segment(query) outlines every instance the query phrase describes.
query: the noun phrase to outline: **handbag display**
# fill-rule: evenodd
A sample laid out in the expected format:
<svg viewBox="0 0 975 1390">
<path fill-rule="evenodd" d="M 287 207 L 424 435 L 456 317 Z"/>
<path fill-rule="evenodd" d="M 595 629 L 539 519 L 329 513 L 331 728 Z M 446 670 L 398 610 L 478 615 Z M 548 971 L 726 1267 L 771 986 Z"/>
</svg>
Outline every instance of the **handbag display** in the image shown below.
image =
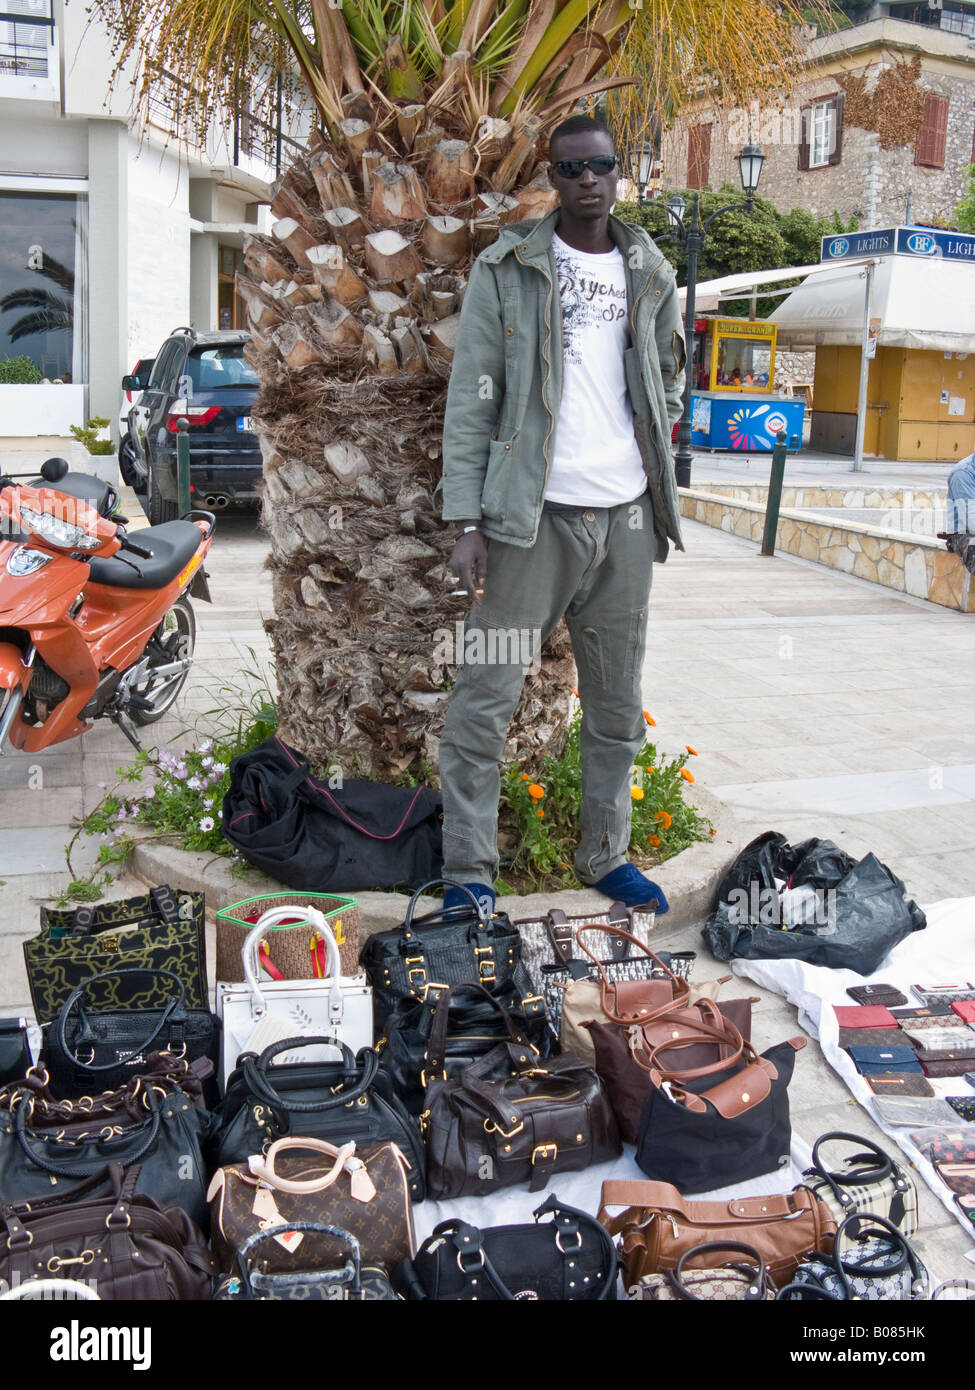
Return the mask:
<svg viewBox="0 0 975 1390">
<path fill-rule="evenodd" d="M 728 1000 L 709 1011 L 705 1001 L 674 1013 L 672 1022 L 668 1028 L 669 1015 L 642 1029 L 627 1029 L 608 1023 L 588 1023 L 586 1028 L 593 1042 L 596 1069 L 607 1090 L 624 1142 L 636 1144 L 644 1105 L 651 1089 L 651 1083 L 646 1066 L 637 1062 L 635 1052 L 645 1061 L 649 1041 L 705 1024 L 714 1011 L 734 1027 L 745 1041 L 750 1040 L 752 999 L 747 997 Z M 682 1064 L 694 1067 L 716 1060 L 720 1055 L 720 1039 L 706 1041 L 690 1041 L 680 1055 Z M 689 1036 L 700 1038 L 699 1030 Z M 730 1045 L 725 1042 L 725 1056 Z"/>
<path fill-rule="evenodd" d="M 258 1052 L 283 1039 L 310 1035 L 336 1037 L 354 1051 L 373 1044 L 372 989 L 360 979 L 341 976 L 339 951 L 332 932 L 317 909 L 283 905 L 264 914 L 248 934 L 241 952 L 245 983 L 217 982 L 216 1009 L 223 1023 L 221 1081 L 224 1088 L 242 1053 Z M 325 978 L 259 982 L 259 947 L 264 936 L 278 922 L 291 920 L 298 914 L 308 917 L 326 945 Z M 304 1061 L 334 1060 L 336 1048 L 320 1046 L 316 1053 L 305 1053 Z"/>
<path fill-rule="evenodd" d="M 111 1163 L 134 1175 L 135 1190 L 164 1206 L 179 1205 L 205 1230 L 207 1224 L 206 1175 L 202 1150 L 212 1127 L 211 1115 L 201 1106 L 203 1081 L 212 1073 L 211 1063 L 203 1060 L 190 1065 L 152 1056 L 144 1072 L 118 1090 L 76 1100 L 59 1098 L 48 1088 L 46 1072 L 36 1069 L 21 1081 L 0 1091 L 0 1201 L 37 1199 L 104 1170 Z"/>
<path fill-rule="evenodd" d="M 220 1022 L 208 1008 L 188 1008 L 183 983 L 174 973 L 154 968 L 124 967 L 107 971 L 81 984 L 66 1001 L 56 1021 L 42 1028 L 41 1060 L 50 1077 L 53 1089 L 63 1097 L 78 1097 L 101 1089 L 116 1089 L 146 1068 L 146 1060 L 152 1051 L 190 1062 L 205 1058 L 216 1064 L 220 1055 Z M 109 977 L 121 977 L 120 993 L 128 1002 L 124 1008 L 93 1012 L 90 1001 L 98 995 L 98 986 Z M 169 991 L 161 1006 L 151 1003 L 163 989 Z M 208 1098 L 215 1102 L 217 1092 L 213 1087 Z M 142 993 L 136 989 L 141 979 Z"/>
<path fill-rule="evenodd" d="M 121 966 L 170 972 L 182 981 L 188 1008 L 207 1008 L 209 999 L 206 965 L 204 895 L 159 885 L 145 895 L 117 901 L 81 905 L 73 910 L 41 907 L 41 932 L 22 946 L 34 1013 L 39 1024 L 49 1023 L 56 1018 L 73 992 L 93 976 L 102 976 Z M 112 985 L 104 979 L 93 1002 L 106 1009 L 124 1009 L 131 1002 L 124 989 L 128 981 L 116 979 Z M 162 1007 L 169 990 L 159 982 L 155 993 L 145 996 L 145 981 L 138 992 L 143 1006 Z"/>
<path fill-rule="evenodd" d="M 394 1144 L 380 1144 L 361 1149 L 351 1142 L 339 1147 L 317 1139 L 292 1137 L 276 1140 L 264 1154 L 251 1155 L 245 1163 L 225 1166 L 216 1171 L 207 1194 L 210 1206 L 213 1253 L 222 1272 L 231 1272 L 237 1254 L 253 1234 L 267 1227 L 302 1221 L 322 1223 L 352 1234 L 360 1245 L 364 1263 L 392 1269 L 415 1252 L 415 1242 L 407 1170 L 401 1153 Z M 332 1234 L 296 1239 L 282 1237 L 267 1245 L 263 1254 L 264 1270 L 274 1273 L 332 1265 L 341 1252 Z"/>
<path fill-rule="evenodd" d="M 439 1223 L 415 1255 L 393 1272 L 393 1284 L 408 1301 L 615 1301 L 618 1261 L 611 1237 L 591 1215 L 563 1204 L 552 1194 L 534 1213 L 534 1223 L 480 1229 L 456 1218 Z M 543 1222 L 540 1218 L 551 1214 L 553 1220 Z"/>
<path fill-rule="evenodd" d="M 801 1186 L 787 1194 L 734 1198 L 724 1201 L 688 1201 L 673 1184 L 636 1180 L 611 1180 L 603 1182 L 599 1220 L 613 1237 L 618 1237 L 626 1288 L 638 1283 L 642 1276 L 676 1268 L 683 1253 L 698 1248 L 697 1265 L 706 1268 L 722 1266 L 721 1250 L 712 1248 L 715 1243 L 735 1242 L 755 1248 L 776 1285 L 788 1282 L 805 1253 L 831 1249 L 837 1224 L 828 1207 L 813 1193 Z M 624 1208 L 618 1215 L 610 1215 L 610 1208 Z"/>
<path fill-rule="evenodd" d="M 315 893 L 305 894 L 289 892 L 250 898 L 219 909 L 216 914 L 216 980 L 226 982 L 241 982 L 244 978 L 241 953 L 248 935 L 264 914 L 282 906 L 294 907 L 292 918 L 277 921 L 268 928 L 268 963 L 280 973 L 272 978 L 295 979 L 315 978 L 318 972 L 308 969 L 313 952 L 324 957 L 321 941 L 314 923 L 310 921 L 304 909 L 313 907 L 329 926 L 339 948 L 341 975 L 352 976 L 359 972 L 359 925 L 356 898 Z"/>
<path fill-rule="evenodd" d="M 218 1126 L 207 1155 L 215 1168 L 243 1162 L 277 1140 L 292 1135 L 327 1140 L 339 1146 L 353 1140 L 361 1149 L 388 1142 L 397 1145 L 407 1160 L 412 1200 L 423 1201 L 425 1193 L 425 1156 L 418 1128 L 390 1083 L 388 1075 L 379 1070 L 379 1060 L 373 1048 L 362 1048 L 357 1055 L 338 1039 L 325 1036 L 281 1041 L 259 1054 L 244 1054 L 231 1076 L 218 1111 Z M 339 1053 L 341 1060 L 333 1062 L 276 1061 L 281 1055 L 298 1056 L 303 1047 L 323 1043 Z"/>
<path fill-rule="evenodd" d="M 643 1276 L 627 1290 L 629 1299 L 638 1301 L 774 1301 L 775 1291 L 769 1280 L 763 1259 L 753 1247 L 740 1242 L 720 1241 L 692 1247 L 681 1255 L 675 1268 Z M 697 1260 L 717 1254 L 745 1257 L 726 1264 L 701 1268 L 695 1267 Z"/>
<path fill-rule="evenodd" d="M 8 1288 L 65 1271 L 78 1280 L 95 1280 L 100 1300 L 209 1300 L 214 1265 L 203 1234 L 180 1206 L 165 1206 L 138 1189 L 139 1169 L 126 1171 L 112 1162 L 82 1182 L 64 1191 L 51 1191 L 27 1200 L 0 1199 L 0 1255 L 0 1279 Z"/>
<path fill-rule="evenodd" d="M 811 1285 L 836 1301 L 901 1301 L 926 1300 L 928 1289 L 927 1274 L 902 1231 L 892 1223 L 875 1214 L 864 1216 L 853 1214 L 845 1219 L 837 1229 L 831 1255 L 815 1254 L 799 1265 L 791 1285 L 779 1293 L 780 1301 L 790 1301 L 798 1286 Z M 852 1251 L 848 1241 L 852 1238 Z"/>
<path fill-rule="evenodd" d="M 223 1277 L 217 1284 L 213 1299 L 220 1301 L 398 1301 L 399 1297 L 393 1290 L 385 1270 L 380 1267 L 362 1267 L 359 1243 L 351 1233 L 329 1224 L 312 1222 L 296 1222 L 265 1227 L 248 1237 L 237 1253 L 235 1273 Z M 341 1263 L 328 1266 L 303 1267 L 281 1273 L 270 1273 L 260 1251 L 271 1248 L 274 1241 L 323 1235 L 332 1237 L 345 1256 Z"/>
<path fill-rule="evenodd" d="M 24 1077 L 32 1064 L 32 1060 L 27 1035 L 27 1021 L 23 1018 L 0 1018 L 0 1086 Z"/>
<path fill-rule="evenodd" d="M 422 885 L 411 897 L 403 924 L 395 929 L 370 935 L 361 951 L 361 962 L 373 987 L 376 1037 L 383 1032 L 387 1019 L 401 1000 L 423 1000 L 428 985 L 451 985 L 473 982 L 486 986 L 504 1000 L 517 1000 L 526 1016 L 544 1016 L 544 1000 L 534 989 L 521 959 L 521 938 L 504 912 L 486 914 L 470 890 L 446 880 L 433 880 Z M 469 906 L 438 910 L 416 917 L 416 904 L 420 896 L 437 885 L 461 890 L 469 901 Z"/>
<path fill-rule="evenodd" d="M 806 1170 L 804 1185 L 826 1204 L 837 1222 L 857 1213 L 865 1216 L 880 1216 L 898 1226 L 908 1238 L 917 1232 L 919 1219 L 917 1187 L 911 1175 L 897 1165 L 884 1150 L 872 1141 L 847 1132 L 829 1132 L 820 1136 L 813 1145 L 811 1169 Z M 835 1143 L 855 1145 L 855 1151 L 844 1158 L 841 1170 L 828 1169 L 820 1156 L 824 1147 Z M 856 1231 L 854 1222 L 850 1229 Z"/>
<path fill-rule="evenodd" d="M 450 1078 L 460 1077 L 468 1065 L 503 1042 L 509 1041 L 537 1056 L 547 1056 L 551 1037 L 544 1019 L 530 1019 L 512 1013 L 501 999 L 483 986 L 467 983 L 451 986 L 429 985 L 424 1002 L 402 1001 L 396 1013 L 387 1020 L 387 1036 L 379 1042 L 380 1066 L 409 1113 L 418 1116 L 425 1106 L 426 1076 L 440 1069 Z"/>
<path fill-rule="evenodd" d="M 529 1180 L 531 1192 L 542 1190 L 554 1173 L 580 1170 L 619 1156 L 621 1149 L 617 1126 L 608 1100 L 596 1074 L 573 1057 L 562 1056 L 541 1060 L 529 1049 L 510 1042 L 497 1047 L 467 1067 L 458 1079 L 447 1078 L 439 1057 L 431 1054 L 427 1076 L 427 1106 L 420 1119 L 426 1142 L 428 1195 L 435 1200 L 470 1195 L 482 1195 Z"/>
</svg>

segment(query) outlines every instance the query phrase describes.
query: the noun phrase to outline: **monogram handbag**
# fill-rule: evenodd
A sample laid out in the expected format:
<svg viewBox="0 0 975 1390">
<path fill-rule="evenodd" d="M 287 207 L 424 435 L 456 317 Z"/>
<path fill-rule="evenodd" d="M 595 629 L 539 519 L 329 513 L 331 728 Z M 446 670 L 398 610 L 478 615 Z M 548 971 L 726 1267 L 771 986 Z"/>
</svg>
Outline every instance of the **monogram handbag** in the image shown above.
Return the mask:
<svg viewBox="0 0 975 1390">
<path fill-rule="evenodd" d="M 451 1078 L 460 1076 L 468 1065 L 501 1043 L 509 1040 L 524 1050 L 531 1049 L 536 1056 L 547 1056 L 551 1037 L 543 1016 L 531 1018 L 513 1012 L 486 987 L 472 983 L 449 986 L 428 985 L 423 1002 L 402 1001 L 395 1014 L 388 1019 L 386 1037 L 379 1042 L 380 1066 L 409 1113 L 419 1115 L 425 1104 L 426 1077 L 441 1069 Z"/>
<path fill-rule="evenodd" d="M 372 989 L 359 977 L 341 976 L 339 949 L 325 918 L 314 908 L 282 905 L 263 914 L 247 936 L 242 951 L 244 983 L 222 982 L 217 983 L 216 1009 L 223 1023 L 221 1080 L 224 1087 L 243 1052 L 259 1052 L 282 1039 L 300 1036 L 337 1037 L 354 1051 L 373 1044 Z M 325 944 L 326 956 L 323 978 L 259 981 L 259 954 L 262 941 L 277 923 L 292 921 L 297 914 L 308 918 Z M 319 1046 L 316 1052 L 305 1052 L 304 1061 L 332 1061 L 337 1053 L 334 1047 Z"/>
<path fill-rule="evenodd" d="M 32 1062 L 27 1035 L 27 1023 L 25 1018 L 0 1018 L 0 1086 L 24 1077 L 31 1066 Z"/>
<path fill-rule="evenodd" d="M 102 976 L 122 966 L 167 971 L 182 980 L 188 1008 L 207 1008 L 209 1000 L 206 966 L 204 896 L 160 885 L 143 896 L 64 909 L 41 907 L 41 932 L 24 943 L 23 950 L 34 1013 L 39 1024 L 54 1021 L 75 989 L 94 976 Z M 103 979 L 92 1001 L 105 1009 L 123 1009 L 130 1003 L 125 987 L 134 983 L 131 977 Z M 152 994 L 145 998 L 146 981 L 142 980 L 137 992 L 144 1005 L 162 1007 L 169 992 L 164 980 L 158 979 Z"/>
<path fill-rule="evenodd" d="M 206 1178 L 203 1150 L 212 1125 L 211 1115 L 201 1107 L 203 1080 L 213 1069 L 208 1061 L 178 1064 L 152 1057 L 145 1072 L 115 1091 L 73 1100 L 56 1097 L 47 1084 L 46 1074 L 37 1069 L 24 1080 L 0 1091 L 0 1200 L 21 1199 L 31 1201 L 100 1172 L 110 1163 L 134 1174 L 135 1190 L 166 1206 L 179 1205 L 201 1226 L 207 1227 Z M 183 1067 L 182 1074 L 175 1073 L 174 1065 Z"/>
<path fill-rule="evenodd" d="M 61 1096 L 76 1097 L 101 1089 L 115 1089 L 145 1069 L 150 1052 L 159 1052 L 190 1062 L 205 1057 L 215 1064 L 220 1056 L 220 1022 L 209 1009 L 187 1007 L 183 982 L 176 974 L 155 968 L 127 967 L 110 970 L 83 983 L 67 999 L 55 1023 L 46 1025 L 42 1031 L 41 1059 L 55 1089 Z M 91 1005 L 101 983 L 109 977 L 122 977 L 121 994 L 127 1001 L 126 1008 L 94 1011 Z M 164 988 L 169 991 L 161 1006 L 152 1003 Z M 208 1098 L 215 1101 L 217 1092 L 212 1086 Z"/>
<path fill-rule="evenodd" d="M 236 1272 L 219 1279 L 214 1295 L 217 1301 L 400 1301 L 382 1267 L 362 1267 L 359 1243 L 351 1233 L 329 1224 L 310 1222 L 266 1226 L 250 1235 L 237 1253 Z M 268 1270 L 265 1255 L 275 1241 L 301 1241 L 308 1237 L 331 1236 L 344 1253 L 337 1256 L 334 1264 L 275 1273 Z"/>
<path fill-rule="evenodd" d="M 422 885 L 412 896 L 402 925 L 393 930 L 369 935 L 361 951 L 361 962 L 373 987 L 377 1038 L 385 1028 L 386 1020 L 401 1000 L 423 1000 L 428 984 L 449 985 L 471 982 L 482 984 L 498 995 L 520 1001 L 523 1012 L 544 1015 L 544 1000 L 537 994 L 521 960 L 521 937 L 504 912 L 486 914 L 470 890 L 446 880 L 433 880 Z M 416 917 L 416 900 L 431 888 L 439 886 L 459 888 L 469 900 L 469 906 L 438 910 Z"/>
<path fill-rule="evenodd" d="M 403 1262 L 393 1274 L 394 1287 L 409 1301 L 615 1301 L 618 1262 L 613 1242 L 602 1226 L 587 1213 L 565 1205 L 553 1194 L 534 1213 L 534 1223 L 480 1229 L 457 1218 L 440 1223 L 412 1258 Z M 551 1222 L 540 1218 L 551 1215 Z"/>
<path fill-rule="evenodd" d="M 420 1119 L 426 1142 L 428 1195 L 436 1200 L 470 1195 L 477 1196 L 528 1181 L 531 1192 L 543 1190 L 553 1173 L 578 1170 L 619 1156 L 621 1148 L 615 1117 L 596 1074 L 575 1058 L 563 1056 L 541 1060 L 529 1049 L 512 1042 L 498 1046 L 466 1068 L 460 1077 L 450 1080 L 434 1056 L 427 1077 L 427 1107 Z"/>
<path fill-rule="evenodd" d="M 603 1182 L 599 1220 L 618 1241 L 627 1289 L 646 1275 L 676 1268 L 683 1254 L 696 1248 L 696 1265 L 705 1268 L 722 1266 L 720 1246 L 727 1242 L 750 1245 L 760 1256 L 770 1277 L 778 1286 L 789 1281 L 806 1253 L 831 1249 L 837 1225 L 828 1207 L 802 1185 L 785 1194 L 702 1201 L 688 1200 L 673 1184 L 638 1180 L 610 1180 Z"/>
<path fill-rule="evenodd" d="M 231 1272 L 235 1257 L 250 1236 L 266 1227 L 301 1221 L 325 1223 L 351 1233 L 360 1244 L 364 1263 L 392 1269 L 415 1252 L 415 1242 L 407 1170 L 402 1154 L 394 1144 L 380 1144 L 361 1149 L 351 1142 L 339 1147 L 322 1140 L 298 1137 L 276 1140 L 264 1154 L 251 1155 L 245 1163 L 219 1168 L 209 1187 L 213 1251 L 222 1272 Z M 333 1264 L 339 1252 L 334 1235 L 324 1234 L 298 1238 L 283 1237 L 266 1246 L 262 1261 L 267 1272 L 285 1272 Z"/>
<path fill-rule="evenodd" d="M 7 1287 L 28 1285 L 35 1280 L 66 1274 L 93 1287 L 101 1300 L 205 1300 L 210 1298 L 214 1265 L 203 1234 L 180 1206 L 165 1206 L 138 1189 L 138 1168 L 123 1172 L 121 1165 L 112 1162 L 84 1181 L 59 1192 L 51 1189 L 28 1200 L 0 1199 L 0 1279 Z"/>
<path fill-rule="evenodd" d="M 692 1247 L 681 1255 L 675 1268 L 643 1276 L 627 1290 L 629 1299 L 636 1301 L 775 1301 L 775 1290 L 769 1279 L 762 1256 L 752 1247 L 741 1242 L 719 1241 Z M 694 1267 L 700 1259 L 717 1254 L 724 1256 L 732 1255 L 740 1257 L 722 1265 L 700 1268 Z"/>
<path fill-rule="evenodd" d="M 247 936 L 264 914 L 282 906 L 294 907 L 291 917 L 269 926 L 267 959 L 272 969 L 272 978 L 295 979 L 314 977 L 315 971 L 308 972 L 311 951 L 318 953 L 320 941 L 315 925 L 303 910 L 312 906 L 327 923 L 339 948 L 341 974 L 351 977 L 358 972 L 359 942 L 358 908 L 356 898 L 314 893 L 305 894 L 289 892 L 254 897 L 219 909 L 216 915 L 216 979 L 225 982 L 241 982 L 244 978 L 241 954 Z"/>
<path fill-rule="evenodd" d="M 813 1254 L 801 1263 L 794 1276 L 792 1284 L 779 1292 L 780 1302 L 801 1299 L 803 1286 L 811 1286 L 836 1301 L 903 1301 L 926 1300 L 928 1292 L 927 1273 L 901 1230 L 883 1217 L 873 1214 L 865 1216 L 853 1213 L 838 1226 L 831 1255 Z"/>
<path fill-rule="evenodd" d="M 207 1155 L 214 1166 L 242 1163 L 278 1139 L 294 1134 L 326 1140 L 340 1146 L 352 1140 L 362 1148 L 388 1142 L 397 1145 L 407 1161 L 411 1199 L 422 1202 L 425 1195 L 425 1156 L 417 1124 L 405 1109 L 372 1048 L 362 1048 L 357 1055 L 339 1040 L 325 1036 L 281 1041 L 258 1055 L 245 1053 L 229 1079 L 226 1094 L 218 1110 L 218 1128 Z M 312 1063 L 295 1060 L 281 1065 L 277 1059 L 284 1053 L 294 1058 L 304 1046 L 326 1043 L 340 1053 L 341 1061 Z"/>
<path fill-rule="evenodd" d="M 854 1213 L 880 1216 L 893 1223 L 909 1238 L 918 1230 L 918 1192 L 913 1178 L 896 1164 L 883 1149 L 872 1141 L 847 1132 L 828 1132 L 817 1138 L 812 1151 L 812 1167 L 804 1173 L 805 1185 L 826 1204 L 838 1223 Z M 821 1157 L 824 1147 L 837 1143 L 854 1145 L 856 1150 L 844 1158 L 839 1169 L 828 1168 Z"/>
</svg>

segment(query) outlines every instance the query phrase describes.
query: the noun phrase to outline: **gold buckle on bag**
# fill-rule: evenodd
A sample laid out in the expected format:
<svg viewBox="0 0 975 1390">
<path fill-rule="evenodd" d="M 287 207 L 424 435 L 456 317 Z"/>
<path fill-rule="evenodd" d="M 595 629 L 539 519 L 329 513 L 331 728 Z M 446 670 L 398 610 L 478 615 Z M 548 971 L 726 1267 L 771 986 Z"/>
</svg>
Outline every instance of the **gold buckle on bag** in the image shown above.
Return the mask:
<svg viewBox="0 0 975 1390">
<path fill-rule="evenodd" d="M 549 1143 L 543 1143 L 535 1146 L 532 1153 L 531 1161 L 533 1165 L 538 1161 L 540 1157 L 543 1159 L 550 1158 L 553 1163 L 556 1160 L 558 1152 L 558 1145 L 553 1142 Z"/>
</svg>

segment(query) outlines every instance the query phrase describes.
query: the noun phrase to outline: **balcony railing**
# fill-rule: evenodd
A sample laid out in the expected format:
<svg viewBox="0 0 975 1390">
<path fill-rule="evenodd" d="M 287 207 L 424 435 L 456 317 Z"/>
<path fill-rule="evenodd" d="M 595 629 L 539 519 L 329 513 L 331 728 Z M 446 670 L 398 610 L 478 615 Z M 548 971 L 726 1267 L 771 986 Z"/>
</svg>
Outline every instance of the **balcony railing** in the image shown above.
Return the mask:
<svg viewBox="0 0 975 1390">
<path fill-rule="evenodd" d="M 8 0 L 0 12 L 0 76 L 47 77 L 49 56 L 54 45 L 55 25 L 50 0 Z"/>
</svg>

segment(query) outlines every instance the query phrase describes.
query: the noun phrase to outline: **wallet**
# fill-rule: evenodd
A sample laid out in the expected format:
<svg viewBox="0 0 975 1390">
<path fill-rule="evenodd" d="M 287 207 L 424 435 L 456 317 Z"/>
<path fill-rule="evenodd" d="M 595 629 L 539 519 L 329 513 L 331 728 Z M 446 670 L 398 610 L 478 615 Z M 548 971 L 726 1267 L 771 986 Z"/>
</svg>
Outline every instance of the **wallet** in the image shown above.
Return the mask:
<svg viewBox="0 0 975 1390">
<path fill-rule="evenodd" d="M 975 1198 L 971 1197 L 967 1197 L 961 1194 L 956 1194 L 954 1200 L 962 1215 L 975 1226 Z"/>
<path fill-rule="evenodd" d="M 896 1095 L 892 1096 L 878 1095 L 873 1103 L 877 1115 L 883 1123 L 894 1126 L 937 1126 L 955 1124 L 957 1119 L 957 1113 L 949 1103 L 939 1098 L 927 1099 Z"/>
<path fill-rule="evenodd" d="M 897 1020 L 888 1008 L 881 1006 L 833 1006 L 840 1027 L 851 1028 L 892 1028 L 897 1026 Z"/>
<path fill-rule="evenodd" d="M 935 1161 L 934 1165 L 939 1176 L 952 1191 L 968 1197 L 975 1197 L 975 1162 L 963 1162 Z"/>
<path fill-rule="evenodd" d="M 934 1097 L 935 1092 L 923 1074 L 898 1072 L 871 1074 L 864 1077 L 872 1091 L 877 1095 L 886 1096 Z"/>
<path fill-rule="evenodd" d="M 975 1061 L 975 1034 L 970 1030 L 962 1028 L 916 1028 L 912 1027 L 904 1027 L 902 1031 L 917 1050 L 946 1052 L 959 1056 L 970 1055 Z"/>
<path fill-rule="evenodd" d="M 966 1139 L 965 1128 L 936 1127 L 927 1128 L 911 1133 L 909 1137 L 924 1157 L 933 1162 L 975 1163 L 975 1133 L 970 1131 Z"/>
<path fill-rule="evenodd" d="M 900 1019 L 900 1026 L 904 1031 L 920 1037 L 927 1033 L 938 1033 L 949 1032 L 959 1036 L 972 1037 L 972 1032 L 950 1011 L 945 1014 L 922 1018 Z"/>
<path fill-rule="evenodd" d="M 951 1016 L 952 1011 L 950 1005 L 943 1003 L 934 1003 L 929 1005 L 909 1008 L 899 1008 L 894 1010 L 895 1016 L 899 1023 L 940 1017 Z"/>
<path fill-rule="evenodd" d="M 969 1000 L 957 1000 L 952 1003 L 951 1008 L 966 1024 L 975 1025 L 975 1001 Z"/>
<path fill-rule="evenodd" d="M 839 1033 L 839 1045 L 841 1049 L 849 1050 L 853 1045 L 862 1045 L 876 1047 L 902 1046 L 904 1042 L 904 1032 L 900 1029 L 886 1029 L 840 1028 Z"/>
<path fill-rule="evenodd" d="M 945 1098 L 947 1105 L 951 1107 L 960 1118 L 969 1123 L 975 1123 L 975 1096 L 950 1096 Z"/>
<path fill-rule="evenodd" d="M 942 1003 L 948 1005 L 963 1001 L 975 1001 L 975 987 L 969 982 L 964 982 L 934 986 L 912 985 L 911 990 L 922 1004 Z"/>
<path fill-rule="evenodd" d="M 916 1072 L 920 1070 L 920 1063 L 917 1056 L 911 1047 L 904 1045 L 893 1047 L 881 1047 L 854 1045 L 848 1050 L 859 1072 L 864 1075 L 894 1071 Z"/>
<path fill-rule="evenodd" d="M 894 986 L 884 983 L 877 983 L 847 988 L 846 992 L 857 1004 L 864 1005 L 874 1004 L 886 1007 L 908 1004 L 907 997 Z"/>
<path fill-rule="evenodd" d="M 972 1064 L 972 1059 L 968 1056 L 955 1059 L 944 1057 L 938 1057 L 927 1060 L 919 1053 L 919 1059 L 927 1076 L 935 1078 L 952 1078 L 965 1075 Z"/>
</svg>

